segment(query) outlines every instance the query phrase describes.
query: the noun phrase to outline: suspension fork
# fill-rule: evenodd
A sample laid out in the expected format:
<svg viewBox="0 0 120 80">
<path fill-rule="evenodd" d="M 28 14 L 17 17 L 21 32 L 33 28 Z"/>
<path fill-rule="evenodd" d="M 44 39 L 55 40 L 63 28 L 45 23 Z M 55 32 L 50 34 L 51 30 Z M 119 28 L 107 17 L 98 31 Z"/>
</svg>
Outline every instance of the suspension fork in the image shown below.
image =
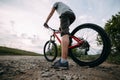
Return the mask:
<svg viewBox="0 0 120 80">
<path fill-rule="evenodd" d="M 55 37 L 56 36 L 52 35 L 50 37 L 48 48 L 49 51 L 50 49 L 50 44 L 51 40 L 53 42 L 55 42 Z"/>
<path fill-rule="evenodd" d="M 50 41 L 55 42 L 55 38 L 54 34 L 50 36 Z"/>
</svg>

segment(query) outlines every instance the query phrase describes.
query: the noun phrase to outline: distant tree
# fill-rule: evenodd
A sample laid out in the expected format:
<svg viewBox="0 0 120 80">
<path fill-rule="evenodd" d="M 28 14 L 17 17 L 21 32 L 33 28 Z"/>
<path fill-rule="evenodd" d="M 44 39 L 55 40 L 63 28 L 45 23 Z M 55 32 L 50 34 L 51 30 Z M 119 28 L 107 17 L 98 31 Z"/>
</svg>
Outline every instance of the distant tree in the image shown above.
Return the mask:
<svg viewBox="0 0 120 80">
<path fill-rule="evenodd" d="M 113 15 L 112 14 L 112 18 L 108 20 L 106 24 L 105 25 L 105 30 L 108 34 L 110 36 L 112 47 L 112 53 L 115 53 L 120 54 L 120 12 L 117 13 L 119 14 Z"/>
</svg>

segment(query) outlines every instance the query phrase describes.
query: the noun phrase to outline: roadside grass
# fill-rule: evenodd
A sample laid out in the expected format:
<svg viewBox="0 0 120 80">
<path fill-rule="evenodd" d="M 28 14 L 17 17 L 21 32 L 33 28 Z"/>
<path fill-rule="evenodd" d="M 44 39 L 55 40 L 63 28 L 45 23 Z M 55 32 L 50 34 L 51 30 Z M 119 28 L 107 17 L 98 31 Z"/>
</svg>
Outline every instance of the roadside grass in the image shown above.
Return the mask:
<svg viewBox="0 0 120 80">
<path fill-rule="evenodd" d="M 42 56 L 44 55 L 33 52 L 23 50 L 12 48 L 0 46 L 0 56 L 4 55 L 8 55 L 13 56 L 11 55 L 25 56 Z M 110 54 L 107 59 L 106 61 L 110 63 L 117 64 L 119 64 L 120 66 L 120 55 L 114 54 Z M 95 57 L 98 56 L 98 55 L 94 56 L 90 56 L 84 57 L 82 55 L 82 59 L 85 60 L 85 59 L 90 60 L 88 59 L 93 60 L 94 60 Z M 78 55 L 77 54 L 77 56 L 78 56 Z"/>
<path fill-rule="evenodd" d="M 12 48 L 0 46 L 0 55 L 15 55 L 28 56 L 42 56 L 42 54 L 40 54 L 33 52 L 23 50 Z"/>
<path fill-rule="evenodd" d="M 120 66 L 120 55 L 116 54 L 110 54 L 107 60 L 107 62 L 115 64 L 119 64 Z"/>
</svg>

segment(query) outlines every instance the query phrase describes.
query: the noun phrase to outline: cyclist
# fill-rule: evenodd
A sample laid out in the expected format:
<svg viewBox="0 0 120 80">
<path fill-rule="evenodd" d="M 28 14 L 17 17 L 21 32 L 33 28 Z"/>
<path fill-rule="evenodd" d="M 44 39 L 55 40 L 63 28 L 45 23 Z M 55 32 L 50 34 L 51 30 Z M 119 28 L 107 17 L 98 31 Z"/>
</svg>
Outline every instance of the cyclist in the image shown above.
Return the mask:
<svg viewBox="0 0 120 80">
<path fill-rule="evenodd" d="M 48 28 L 47 24 L 50 19 L 53 15 L 55 11 L 59 14 L 60 22 L 60 28 L 59 28 L 61 31 L 61 38 L 62 36 L 61 41 L 61 48 L 62 52 L 61 50 L 62 53 L 61 58 L 55 62 L 52 66 L 52 67 L 57 68 L 69 69 L 69 64 L 67 59 L 68 55 L 68 51 L 69 41 L 69 26 L 73 23 L 75 19 L 75 15 L 73 11 L 71 10 L 69 6 L 68 6 L 62 2 L 58 2 L 54 3 L 54 4 L 51 10 L 51 11 L 48 16 L 44 24 L 45 27 Z"/>
</svg>

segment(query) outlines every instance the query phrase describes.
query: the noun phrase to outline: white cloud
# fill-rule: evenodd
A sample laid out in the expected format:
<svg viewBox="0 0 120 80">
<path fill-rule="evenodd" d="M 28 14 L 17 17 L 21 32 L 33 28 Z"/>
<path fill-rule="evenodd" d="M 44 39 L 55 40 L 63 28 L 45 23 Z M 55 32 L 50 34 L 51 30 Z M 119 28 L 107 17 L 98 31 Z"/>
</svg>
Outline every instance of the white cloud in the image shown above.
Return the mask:
<svg viewBox="0 0 120 80">
<path fill-rule="evenodd" d="M 0 45 L 3 45 L 18 48 L 31 51 L 42 53 L 43 46 L 47 37 L 47 32 L 43 27 L 43 22 L 45 18 L 48 14 L 49 8 L 46 8 L 50 5 L 47 0 L 33 0 L 31 1 L 27 0 L 23 0 L 22 4 L 20 5 L 22 6 L 21 8 L 19 3 L 19 5 L 14 5 L 15 2 L 20 1 L 18 0 L 17 0 L 13 3 L 11 1 L 12 5 L 7 3 L 8 4 L 2 4 L 2 7 L 0 7 L 0 19 L 1 17 L 0 24 L 0 37 L 1 35 L 0 39 L 1 39 Z M 44 35 L 46 35 L 46 38 L 43 38 Z M 23 34 L 27 35 L 25 36 L 21 35 Z"/>
<path fill-rule="evenodd" d="M 107 21 L 107 20 L 103 18 L 102 21 L 104 23 L 108 22 Z"/>
<path fill-rule="evenodd" d="M 75 22 L 74 23 L 71 28 L 75 28 L 74 27 L 73 25 L 79 25 L 79 24 L 88 22 L 95 23 L 103 24 L 111 15 L 113 12 L 115 13 L 120 8 L 119 5 L 115 6 L 111 6 L 113 1 L 111 0 L 102 0 L 99 4 L 97 0 L 90 0 L 92 1 L 86 0 L 75 0 L 77 1 L 69 0 L 0 0 L 0 41 L 0 45 L 5 45 L 15 47 L 32 51 L 36 51 L 42 53 L 43 46 L 46 40 L 47 41 L 49 38 L 49 34 L 50 34 L 49 30 L 45 29 L 43 26 L 43 24 L 49 13 L 53 4 L 57 1 L 61 1 L 69 5 L 74 11 L 75 9 L 76 18 L 77 18 Z M 49 23 L 50 26 L 54 28 L 58 29 L 59 25 L 59 17 L 55 12 L 55 14 L 51 19 Z M 117 4 L 119 3 L 114 3 Z M 103 11 L 106 10 L 105 12 Z M 115 11 L 113 10 L 117 10 Z"/>
<path fill-rule="evenodd" d="M 95 18 L 93 16 L 85 15 L 80 15 L 78 19 L 80 22 L 81 23 L 94 22 L 95 22 Z"/>
</svg>

